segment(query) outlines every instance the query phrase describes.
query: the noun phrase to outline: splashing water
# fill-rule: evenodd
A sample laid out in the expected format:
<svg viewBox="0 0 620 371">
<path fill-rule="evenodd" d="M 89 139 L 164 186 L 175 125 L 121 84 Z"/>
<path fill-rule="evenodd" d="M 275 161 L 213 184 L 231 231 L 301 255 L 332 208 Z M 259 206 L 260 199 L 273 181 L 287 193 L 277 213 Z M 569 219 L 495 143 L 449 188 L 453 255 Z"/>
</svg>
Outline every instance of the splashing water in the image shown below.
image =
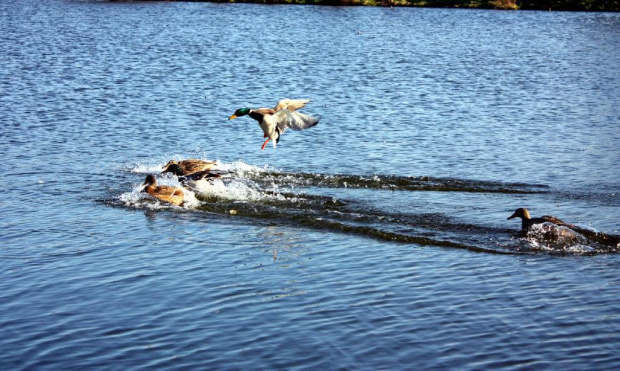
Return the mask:
<svg viewBox="0 0 620 371">
<path fill-rule="evenodd" d="M 575 254 L 582 254 L 596 252 L 595 248 L 589 246 L 590 242 L 586 237 L 574 230 L 564 226 L 560 226 L 549 223 L 534 225 L 527 233 L 524 239 L 532 250 L 574 253 Z"/>
<path fill-rule="evenodd" d="M 282 172 L 268 166 L 260 167 L 238 161 L 228 163 L 219 162 L 215 170 L 222 172 L 223 176 L 193 183 L 191 189 L 184 188 L 185 198 L 183 208 L 207 213 L 234 215 L 243 220 L 324 230 L 338 233 L 355 234 L 386 241 L 441 246 L 496 253 L 538 253 L 587 254 L 618 251 L 619 237 L 581 229 L 577 231 L 564 227 L 544 224 L 537 226 L 525 236 L 512 239 L 510 230 L 465 222 L 441 213 L 418 213 L 398 208 L 394 210 L 380 210 L 370 206 L 367 201 L 374 193 L 387 191 L 463 193 L 512 194 L 529 194 L 548 193 L 554 191 L 544 185 L 480 181 L 449 178 L 387 176 L 378 174 L 369 175 L 325 174 Z M 175 210 L 179 208 L 160 202 L 141 192 L 141 184 L 134 184 L 131 191 L 122 193 L 118 198 L 122 206 L 138 208 Z M 318 188 L 347 189 L 349 193 L 363 191 L 369 194 L 359 199 L 341 199 L 337 197 L 307 194 L 302 191 Z M 162 170 L 163 163 L 151 164 L 139 164 L 124 169 L 133 174 L 156 173 Z M 170 174 L 158 175 L 159 184 L 181 187 L 176 177 Z"/>
</svg>

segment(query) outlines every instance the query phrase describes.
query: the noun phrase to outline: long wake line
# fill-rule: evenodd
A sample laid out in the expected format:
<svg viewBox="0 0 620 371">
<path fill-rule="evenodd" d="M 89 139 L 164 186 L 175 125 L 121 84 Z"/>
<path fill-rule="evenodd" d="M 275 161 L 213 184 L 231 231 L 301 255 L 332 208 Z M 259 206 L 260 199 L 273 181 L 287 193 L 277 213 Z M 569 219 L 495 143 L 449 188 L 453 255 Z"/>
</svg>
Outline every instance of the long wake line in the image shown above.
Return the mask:
<svg viewBox="0 0 620 371">
<path fill-rule="evenodd" d="M 221 164 L 222 170 L 227 171 L 230 176 L 210 181 L 186 195 L 194 200 L 184 208 L 230 218 L 290 227 L 301 227 L 324 231 L 362 236 L 383 241 L 463 249 L 471 251 L 498 254 L 529 254 L 542 252 L 553 254 L 590 254 L 616 252 L 620 247 L 620 237 L 583 229 L 579 241 L 568 241 L 555 235 L 521 236 L 513 229 L 466 223 L 442 213 L 416 213 L 376 210 L 362 199 L 340 199 L 330 196 L 314 195 L 290 190 L 316 187 L 382 190 L 496 193 L 518 194 L 555 193 L 547 185 L 468 180 L 464 179 L 383 175 L 363 176 L 359 175 L 283 172 L 262 169 L 246 164 Z M 143 196 L 137 189 L 105 202 L 113 205 L 146 208 L 181 209 L 157 203 Z M 140 167 L 139 173 L 160 171 L 161 166 Z M 172 176 L 162 176 L 163 181 L 173 185 L 177 180 Z"/>
</svg>

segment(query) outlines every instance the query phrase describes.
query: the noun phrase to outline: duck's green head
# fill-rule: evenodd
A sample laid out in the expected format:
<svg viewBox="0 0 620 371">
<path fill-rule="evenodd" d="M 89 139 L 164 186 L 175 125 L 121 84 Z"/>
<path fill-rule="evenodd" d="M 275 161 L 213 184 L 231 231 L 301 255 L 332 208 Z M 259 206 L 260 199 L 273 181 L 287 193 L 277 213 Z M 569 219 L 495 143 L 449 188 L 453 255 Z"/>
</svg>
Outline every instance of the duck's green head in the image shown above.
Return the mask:
<svg viewBox="0 0 620 371">
<path fill-rule="evenodd" d="M 183 175 L 183 171 L 179 165 L 176 161 L 171 161 L 163 168 L 162 173 L 167 173 L 169 172 L 177 176 L 179 176 Z"/>
<path fill-rule="evenodd" d="M 229 117 L 229 120 L 235 119 L 235 118 L 250 114 L 250 108 L 239 108 L 241 109 L 237 109 L 233 115 Z"/>
</svg>

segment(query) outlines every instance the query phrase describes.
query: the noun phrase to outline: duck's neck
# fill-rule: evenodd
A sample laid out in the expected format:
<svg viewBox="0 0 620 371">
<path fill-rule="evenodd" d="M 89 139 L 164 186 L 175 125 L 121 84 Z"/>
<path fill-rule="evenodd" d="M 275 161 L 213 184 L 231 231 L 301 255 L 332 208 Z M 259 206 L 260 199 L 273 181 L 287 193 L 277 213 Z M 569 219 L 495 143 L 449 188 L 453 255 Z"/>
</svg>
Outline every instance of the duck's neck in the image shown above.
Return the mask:
<svg viewBox="0 0 620 371">
<path fill-rule="evenodd" d="M 259 123 L 263 121 L 264 116 L 265 115 L 261 113 L 253 110 L 251 110 L 248 114 L 249 116 L 259 122 Z"/>
<path fill-rule="evenodd" d="M 529 219 L 524 217 L 522 219 L 522 230 L 529 230 Z"/>
<path fill-rule="evenodd" d="M 524 210 L 523 215 L 521 218 L 522 220 L 522 229 L 524 230 L 528 230 L 531 224 L 530 221 L 531 218 L 529 212 L 526 210 Z"/>
</svg>

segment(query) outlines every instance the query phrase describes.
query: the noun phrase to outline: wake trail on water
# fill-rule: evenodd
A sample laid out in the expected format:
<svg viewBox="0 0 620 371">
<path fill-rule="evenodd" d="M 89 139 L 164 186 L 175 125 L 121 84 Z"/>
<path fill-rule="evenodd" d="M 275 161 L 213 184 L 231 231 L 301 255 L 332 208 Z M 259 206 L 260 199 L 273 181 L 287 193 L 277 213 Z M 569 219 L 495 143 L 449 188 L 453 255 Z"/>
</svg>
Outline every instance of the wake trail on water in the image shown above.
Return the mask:
<svg viewBox="0 0 620 371">
<path fill-rule="evenodd" d="M 204 182 L 190 190 L 184 189 L 186 203 L 181 207 L 169 205 L 153 199 L 140 191 L 142 182 L 132 184 L 132 189 L 106 202 L 112 205 L 155 210 L 160 209 L 180 211 L 188 210 L 269 225 L 279 225 L 289 227 L 302 227 L 316 230 L 362 236 L 383 241 L 464 249 L 474 251 L 502 254 L 526 254 L 537 253 L 560 254 L 590 254 L 614 252 L 620 250 L 620 237 L 601 233 L 583 228 L 573 235 L 559 229 L 531 231 L 525 235 L 517 233 L 512 229 L 466 223 L 442 213 L 415 213 L 379 210 L 374 208 L 364 199 L 343 199 L 329 196 L 308 194 L 303 191 L 319 188 L 340 188 L 403 191 L 528 194 L 548 193 L 554 191 L 546 185 L 481 181 L 464 179 L 382 175 L 360 175 L 281 172 L 269 167 L 259 167 L 240 162 L 218 163 L 217 170 L 227 175 Z M 160 172 L 163 164 L 151 165 L 140 164 L 122 168 L 124 172 L 141 175 Z M 169 174 L 158 174 L 158 184 L 181 186 L 176 177 Z"/>
</svg>

